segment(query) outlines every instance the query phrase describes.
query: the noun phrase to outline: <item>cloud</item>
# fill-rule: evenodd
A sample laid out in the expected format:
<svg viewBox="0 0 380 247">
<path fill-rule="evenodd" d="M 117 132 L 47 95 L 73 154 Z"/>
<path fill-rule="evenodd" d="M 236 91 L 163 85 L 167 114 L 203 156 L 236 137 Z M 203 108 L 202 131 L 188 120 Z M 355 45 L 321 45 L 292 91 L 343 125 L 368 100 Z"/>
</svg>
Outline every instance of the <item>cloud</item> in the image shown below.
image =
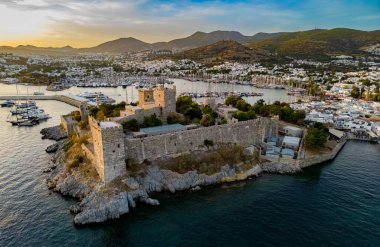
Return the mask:
<svg viewBox="0 0 380 247">
<path fill-rule="evenodd" d="M 0 17 L 5 8 L 16 17 L 30 16 L 39 19 L 38 23 L 31 22 L 22 24 L 24 26 L 23 30 L 28 28 L 36 33 L 28 40 L 37 40 L 61 45 L 68 44 L 76 46 L 82 46 L 95 45 L 101 42 L 116 38 L 132 36 L 149 42 L 164 41 L 188 35 L 196 31 L 236 30 L 248 35 L 261 31 L 266 32 L 289 31 L 310 29 L 316 26 L 321 28 L 341 26 L 369 29 L 376 27 L 377 18 L 358 18 L 358 16 L 378 16 L 379 7 L 376 8 L 376 1 L 367 0 L 364 4 L 357 0 L 348 1 L 320 0 L 303 1 L 287 0 L 278 1 L 272 0 L 216 0 L 187 0 L 179 1 L 157 0 L 20 0 L 2 0 L 0 4 Z M 5 25 L 0 24 L 0 30 L 3 34 L 13 36 Z M 0 36 L 0 42 L 5 39 Z"/>
</svg>

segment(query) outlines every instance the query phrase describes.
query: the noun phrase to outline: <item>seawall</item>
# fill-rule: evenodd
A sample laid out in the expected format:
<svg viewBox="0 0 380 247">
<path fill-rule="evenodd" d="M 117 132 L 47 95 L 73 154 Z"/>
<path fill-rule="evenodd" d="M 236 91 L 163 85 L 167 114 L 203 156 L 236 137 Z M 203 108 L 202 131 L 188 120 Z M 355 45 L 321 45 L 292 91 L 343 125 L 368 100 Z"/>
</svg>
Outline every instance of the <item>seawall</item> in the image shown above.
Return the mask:
<svg viewBox="0 0 380 247">
<path fill-rule="evenodd" d="M 307 158 L 300 160 L 298 160 L 298 164 L 300 168 L 304 168 L 312 166 L 318 164 L 334 159 L 346 143 L 347 141 L 346 139 L 342 139 L 340 143 L 338 143 L 330 153 L 322 155 L 318 155 Z"/>
</svg>

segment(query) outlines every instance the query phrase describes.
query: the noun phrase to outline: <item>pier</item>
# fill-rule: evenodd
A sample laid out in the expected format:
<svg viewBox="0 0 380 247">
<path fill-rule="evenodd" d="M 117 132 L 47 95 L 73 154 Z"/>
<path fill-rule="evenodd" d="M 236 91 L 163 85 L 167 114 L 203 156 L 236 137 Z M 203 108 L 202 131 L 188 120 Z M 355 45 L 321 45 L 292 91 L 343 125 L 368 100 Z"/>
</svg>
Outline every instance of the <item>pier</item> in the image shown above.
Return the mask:
<svg viewBox="0 0 380 247">
<path fill-rule="evenodd" d="M 3 100 L 20 100 L 24 101 L 25 100 L 53 100 L 60 101 L 78 108 L 80 107 L 81 103 L 86 102 L 90 105 L 94 105 L 94 103 L 88 101 L 87 99 L 73 95 L 0 95 L 0 101 Z"/>
</svg>

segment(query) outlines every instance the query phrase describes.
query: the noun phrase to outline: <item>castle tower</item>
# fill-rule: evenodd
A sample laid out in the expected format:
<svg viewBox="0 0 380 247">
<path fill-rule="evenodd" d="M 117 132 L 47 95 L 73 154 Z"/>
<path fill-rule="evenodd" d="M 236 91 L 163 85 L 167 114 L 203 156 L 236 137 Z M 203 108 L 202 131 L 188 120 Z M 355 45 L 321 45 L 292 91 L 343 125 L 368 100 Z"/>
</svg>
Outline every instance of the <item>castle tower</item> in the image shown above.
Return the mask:
<svg viewBox="0 0 380 247">
<path fill-rule="evenodd" d="M 151 105 L 154 104 L 154 94 L 153 89 L 140 89 L 138 90 L 139 98 L 139 106 L 144 109 L 145 109 L 147 105 Z"/>
<path fill-rule="evenodd" d="M 93 117 L 89 117 L 89 122 L 93 139 L 94 153 L 95 158 L 94 165 L 101 179 L 104 183 L 106 185 L 110 184 L 114 179 L 126 173 L 125 154 L 125 147 L 123 130 L 121 125 L 117 123 L 113 122 L 100 122 L 96 121 Z"/>
<path fill-rule="evenodd" d="M 82 101 L 84 102 L 81 102 L 80 107 L 80 111 L 81 119 L 85 121 L 88 121 L 88 117 L 89 113 L 88 105 L 86 101 Z"/>
<path fill-rule="evenodd" d="M 160 107 L 162 108 L 162 118 L 165 123 L 167 118 L 167 117 L 170 112 L 175 112 L 176 110 L 176 87 L 177 86 L 173 85 L 170 87 L 166 87 L 165 88 L 163 84 L 161 84 L 155 89 L 154 94 L 154 96 L 155 104 Z"/>
</svg>

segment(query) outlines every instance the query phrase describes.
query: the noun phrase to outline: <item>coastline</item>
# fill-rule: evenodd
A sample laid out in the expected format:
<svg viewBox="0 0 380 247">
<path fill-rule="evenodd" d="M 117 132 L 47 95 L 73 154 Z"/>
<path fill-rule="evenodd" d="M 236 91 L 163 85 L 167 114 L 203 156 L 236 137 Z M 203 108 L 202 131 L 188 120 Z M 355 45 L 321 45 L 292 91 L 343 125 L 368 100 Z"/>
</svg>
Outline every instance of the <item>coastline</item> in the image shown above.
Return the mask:
<svg viewBox="0 0 380 247">
<path fill-rule="evenodd" d="M 179 191 L 200 190 L 202 186 L 213 185 L 224 183 L 228 183 L 245 180 L 254 177 L 258 177 L 263 173 L 288 174 L 290 175 L 301 172 L 303 168 L 319 164 L 329 160 L 334 159 L 345 144 L 346 140 L 340 143 L 330 153 L 300 162 L 293 164 L 288 164 L 272 162 L 265 162 L 257 164 L 252 164 L 248 168 L 243 169 L 243 163 L 231 165 L 225 164 L 219 172 L 209 175 L 199 173 L 195 170 L 181 174 L 170 170 L 162 169 L 154 165 L 147 167 L 144 173 L 130 174 L 120 179 L 117 184 L 114 184 L 106 188 L 99 179 L 89 178 L 86 179 L 87 174 L 92 174 L 96 173 L 91 166 L 84 167 L 86 171 L 75 168 L 69 171 L 66 167 L 65 162 L 65 153 L 63 148 L 66 141 L 61 140 L 54 145 L 58 146 L 56 152 L 53 156 L 49 165 L 45 172 L 50 172 L 47 179 L 47 185 L 49 189 L 60 194 L 78 199 L 78 203 L 70 207 L 70 211 L 74 214 L 74 224 L 79 225 L 98 223 L 117 218 L 129 212 L 131 208 L 135 208 L 137 202 L 141 202 L 155 206 L 159 205 L 159 201 L 150 197 L 151 193 L 167 191 L 173 193 Z M 52 139 L 57 139 L 55 135 L 59 132 L 56 127 L 41 131 Z"/>
</svg>

